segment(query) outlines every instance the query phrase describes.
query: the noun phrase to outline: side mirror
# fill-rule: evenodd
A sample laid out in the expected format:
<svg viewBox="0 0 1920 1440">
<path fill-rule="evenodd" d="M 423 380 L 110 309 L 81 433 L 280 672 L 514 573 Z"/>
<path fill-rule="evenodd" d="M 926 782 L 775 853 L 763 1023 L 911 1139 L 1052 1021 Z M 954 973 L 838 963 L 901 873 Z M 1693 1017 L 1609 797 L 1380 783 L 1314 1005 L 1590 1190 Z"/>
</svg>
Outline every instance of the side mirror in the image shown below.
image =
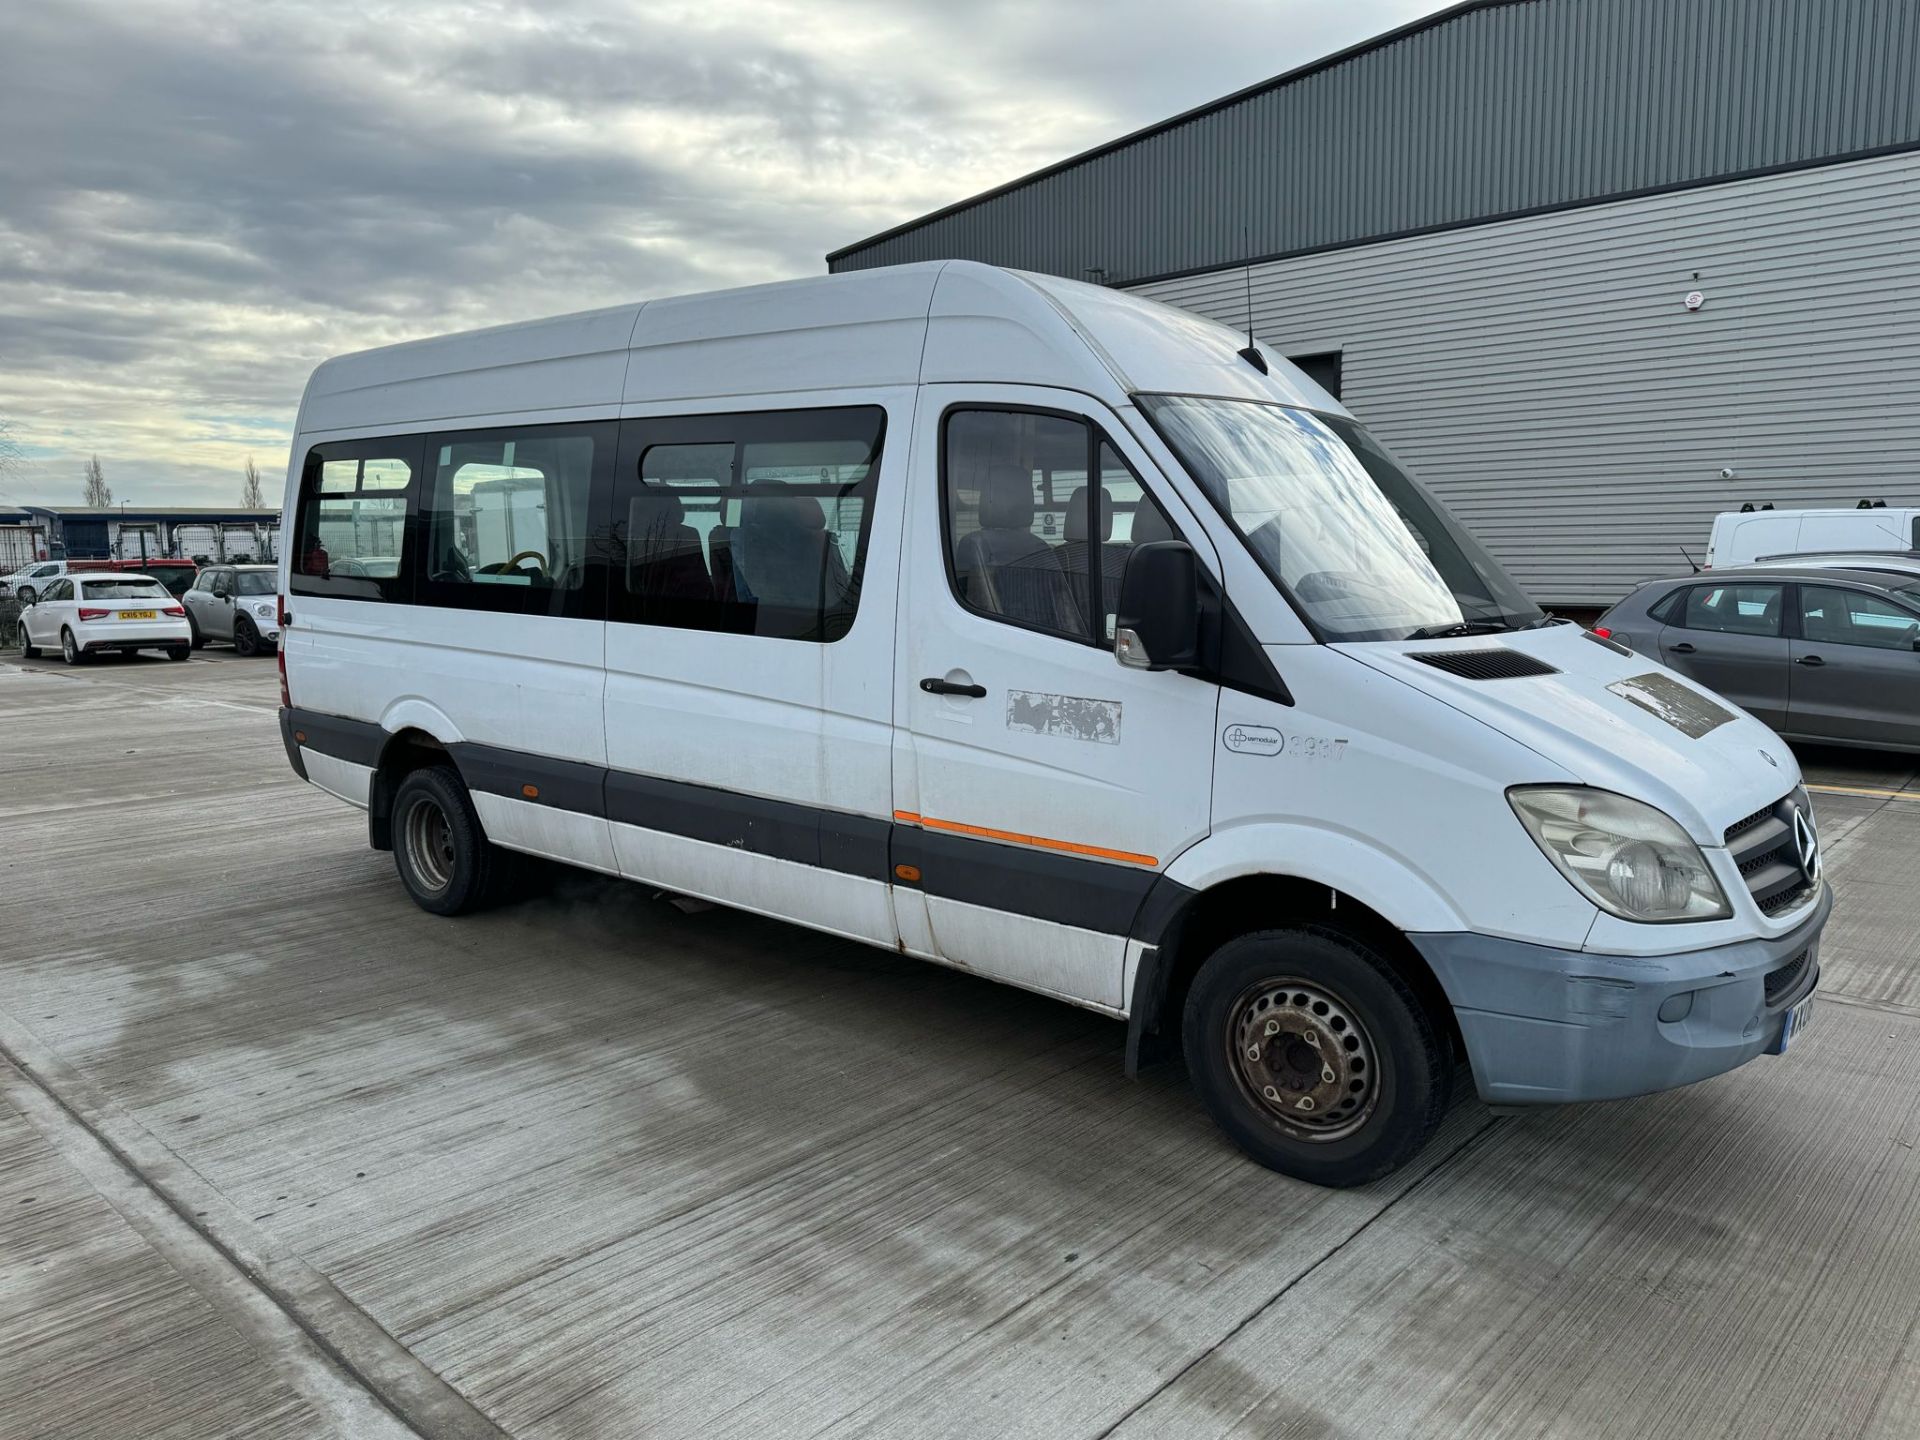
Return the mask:
<svg viewBox="0 0 1920 1440">
<path fill-rule="evenodd" d="M 1129 555 L 1121 582 L 1115 630 L 1115 656 L 1122 666 L 1148 670 L 1185 669 L 1199 664 L 1200 610 L 1197 560 L 1190 546 L 1180 541 L 1153 541 L 1136 546 Z"/>
</svg>

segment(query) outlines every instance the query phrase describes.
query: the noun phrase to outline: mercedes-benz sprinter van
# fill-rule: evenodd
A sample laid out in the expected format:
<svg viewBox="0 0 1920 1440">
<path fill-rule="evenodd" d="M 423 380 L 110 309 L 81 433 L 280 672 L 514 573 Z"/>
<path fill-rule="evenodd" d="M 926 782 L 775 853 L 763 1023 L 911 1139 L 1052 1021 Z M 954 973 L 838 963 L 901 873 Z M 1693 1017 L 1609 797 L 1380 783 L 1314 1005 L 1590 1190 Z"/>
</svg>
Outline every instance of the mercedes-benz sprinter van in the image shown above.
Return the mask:
<svg viewBox="0 0 1920 1440">
<path fill-rule="evenodd" d="M 1213 1117 L 1262 1164 L 1329 1185 L 1365 1182 L 1410 1159 L 1439 1124 L 1463 1058 L 1483 1098 L 1507 1106 L 1628 1096 L 1703 1079 L 1788 1045 L 1807 1019 L 1829 901 L 1810 804 L 1789 749 L 1754 719 L 1643 658 L 1544 613 L 1340 404 L 1267 349 L 1184 312 L 1093 286 L 959 262 L 890 268 L 595 312 L 338 357 L 314 372 L 299 412 L 284 515 L 283 740 L 297 773 L 361 809 L 419 905 L 450 916 L 488 901 L 512 851 L 538 855 L 761 913 L 1039 991 L 1126 1021 L 1128 1065 L 1180 1050 Z"/>
</svg>

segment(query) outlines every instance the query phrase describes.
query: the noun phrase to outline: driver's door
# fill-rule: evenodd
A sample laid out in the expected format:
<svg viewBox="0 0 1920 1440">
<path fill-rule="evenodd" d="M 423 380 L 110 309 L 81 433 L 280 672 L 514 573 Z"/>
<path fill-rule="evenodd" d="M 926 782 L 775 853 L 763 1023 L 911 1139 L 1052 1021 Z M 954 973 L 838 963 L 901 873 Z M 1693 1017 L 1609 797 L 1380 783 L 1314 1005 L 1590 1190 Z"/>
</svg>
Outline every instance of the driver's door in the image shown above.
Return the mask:
<svg viewBox="0 0 1920 1440">
<path fill-rule="evenodd" d="M 918 874 L 913 888 L 895 891 L 905 948 L 1007 981 L 1113 1011 L 1124 1007 L 1126 937 L 1140 900 L 1158 873 L 1209 829 L 1219 686 L 1191 675 L 1122 668 L 1111 641 L 1118 586 L 1132 544 L 1185 538 L 1208 570 L 1219 573 L 1212 547 L 1117 418 L 1080 394 L 978 385 L 922 388 L 904 565 L 895 684 L 894 859 Z"/>
</svg>

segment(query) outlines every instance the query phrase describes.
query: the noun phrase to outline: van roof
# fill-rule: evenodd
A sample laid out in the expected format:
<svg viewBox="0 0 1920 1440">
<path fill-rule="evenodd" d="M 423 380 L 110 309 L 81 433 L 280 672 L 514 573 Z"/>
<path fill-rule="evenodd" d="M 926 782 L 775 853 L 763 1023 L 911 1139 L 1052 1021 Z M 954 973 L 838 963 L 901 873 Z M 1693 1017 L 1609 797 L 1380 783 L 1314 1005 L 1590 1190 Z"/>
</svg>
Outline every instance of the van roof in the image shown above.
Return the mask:
<svg viewBox="0 0 1920 1440">
<path fill-rule="evenodd" d="M 1029 384 L 1080 391 L 1117 405 L 1134 391 L 1165 391 L 1275 401 L 1345 414 L 1339 402 L 1262 343 L 1267 375 L 1239 357 L 1245 336 L 1186 311 L 1103 287 L 964 261 L 944 261 L 873 269 L 646 302 L 415 341 L 330 359 L 313 372 L 298 423 L 301 434 L 426 425 L 481 416 L 536 415 L 555 420 L 608 412 L 622 404 L 701 401 L 949 382 Z"/>
</svg>

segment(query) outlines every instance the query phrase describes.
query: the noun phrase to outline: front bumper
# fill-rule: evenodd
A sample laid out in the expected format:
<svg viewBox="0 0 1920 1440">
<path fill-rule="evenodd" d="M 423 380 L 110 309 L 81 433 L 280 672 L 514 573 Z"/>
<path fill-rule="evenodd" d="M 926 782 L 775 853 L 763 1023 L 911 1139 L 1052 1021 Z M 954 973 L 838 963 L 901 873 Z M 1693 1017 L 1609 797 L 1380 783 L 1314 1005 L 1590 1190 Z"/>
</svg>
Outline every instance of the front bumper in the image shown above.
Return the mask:
<svg viewBox="0 0 1920 1440">
<path fill-rule="evenodd" d="M 1622 1098 L 1680 1086 L 1732 1070 L 1778 1043 L 1787 1011 L 1818 986 L 1818 943 L 1832 906 L 1832 892 L 1825 885 L 1808 918 L 1783 937 L 1750 940 L 1679 954 L 1628 957 L 1585 953 L 1462 932 L 1415 934 L 1409 937 L 1431 966 L 1455 1009 L 1480 1095 L 1491 1104 L 1537 1104 Z M 1804 956 L 1798 971 L 1769 999 L 1766 978 Z M 1680 1018 L 1661 1020 L 1662 1005 Z"/>
</svg>

